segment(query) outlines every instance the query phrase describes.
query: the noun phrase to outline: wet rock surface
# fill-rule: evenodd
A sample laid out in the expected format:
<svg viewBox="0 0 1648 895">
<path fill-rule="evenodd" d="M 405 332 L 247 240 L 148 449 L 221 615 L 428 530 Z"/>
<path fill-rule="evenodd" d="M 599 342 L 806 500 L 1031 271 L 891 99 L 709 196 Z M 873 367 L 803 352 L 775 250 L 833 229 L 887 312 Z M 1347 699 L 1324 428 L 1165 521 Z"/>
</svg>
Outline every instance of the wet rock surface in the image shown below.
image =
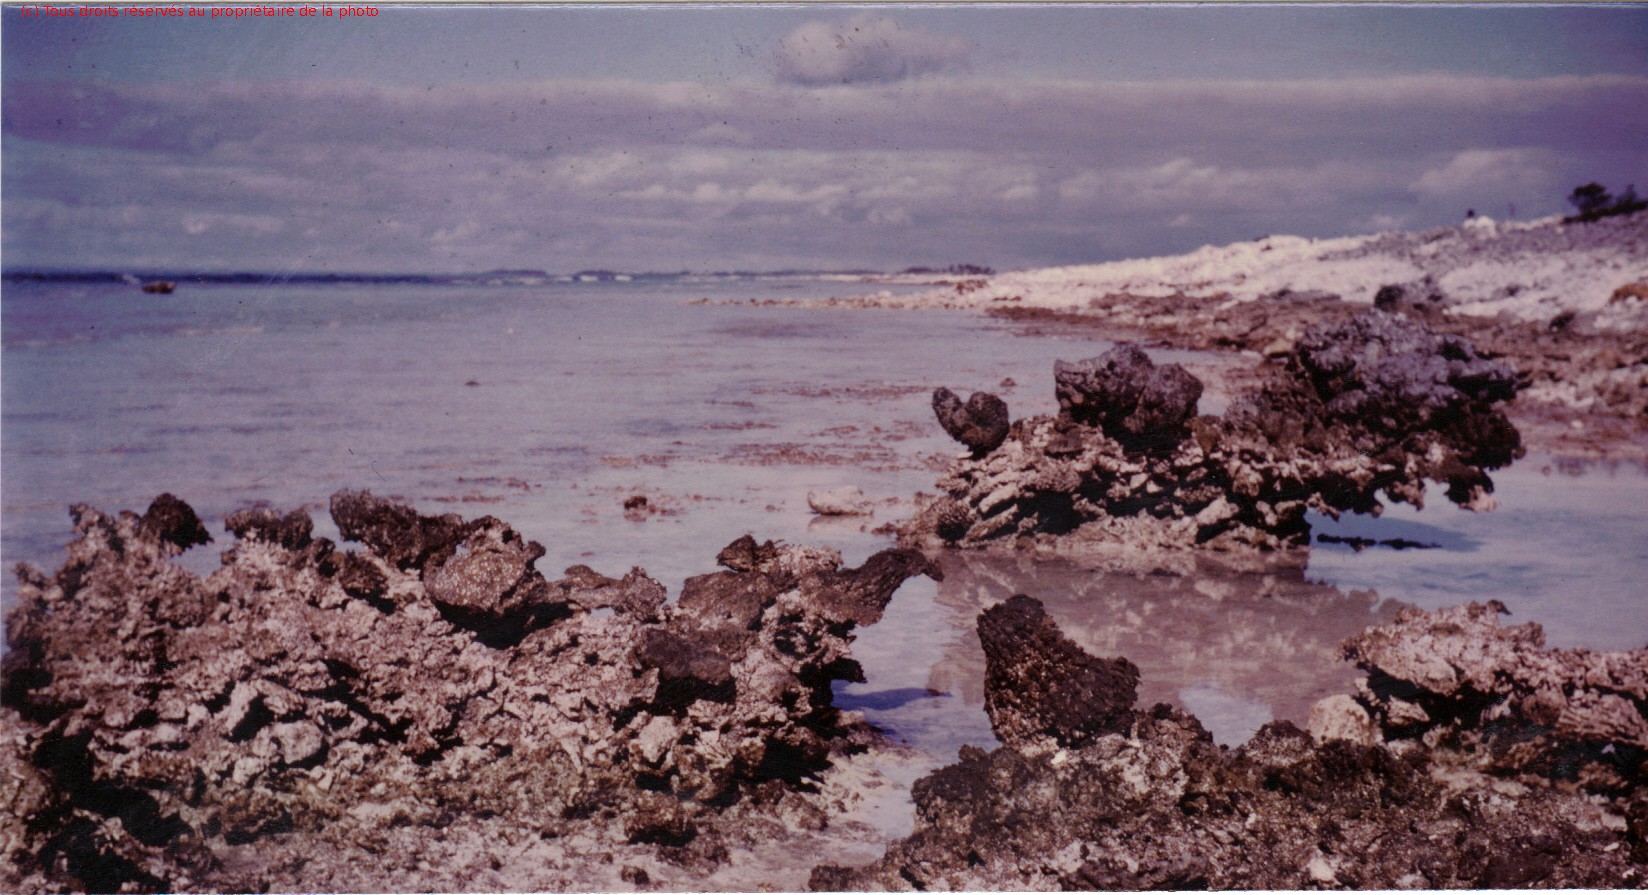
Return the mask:
<svg viewBox="0 0 1648 895">
<path fill-rule="evenodd" d="M 1062 746 L 1084 745 L 1096 736 L 1126 728 L 1137 693 L 1138 669 L 1126 659 L 1101 659 L 1090 656 L 1061 634 L 1039 602 L 1021 594 L 983 612 L 977 624 L 986 659 L 985 706 L 995 732 L 1004 743 L 1014 744 L 1049 735 Z"/>
<path fill-rule="evenodd" d="M 1287 721 L 1268 724 L 1238 750 L 1215 746 L 1196 718 L 1164 705 L 1137 710 L 1127 685 L 1111 690 L 1113 712 L 1080 725 L 1089 739 L 1077 745 L 1061 731 L 1024 732 L 1023 712 L 1052 714 L 1060 690 L 1089 678 L 1095 659 L 1042 630 L 1029 597 L 1016 597 L 980 615 L 980 639 L 1003 644 L 1003 618 L 1024 620 L 1045 636 L 1007 638 L 1023 648 L 991 657 L 1005 666 L 986 686 L 1002 689 L 1032 668 L 1047 698 L 1040 706 L 991 716 L 1005 745 L 990 752 L 967 746 L 955 763 L 916 782 L 917 829 L 868 867 L 820 866 L 810 880 L 814 890 L 891 889 L 1261 889 L 1641 886 L 1646 872 L 1638 823 L 1648 778 L 1630 733 L 1609 735 L 1615 753 L 1632 755 L 1604 786 L 1573 786 L 1555 764 L 1492 765 L 1473 749 L 1416 739 L 1378 711 L 1365 740 L 1316 739 Z M 1431 693 L 1472 691 L 1475 709 L 1448 716 L 1454 742 L 1494 731 L 1498 712 L 1515 713 L 1523 698 L 1515 685 L 1477 691 L 1466 681 L 1487 681 L 1502 667 L 1516 680 L 1529 676 L 1579 685 L 1548 710 L 1585 712 L 1597 688 L 1628 688 L 1648 666 L 1648 652 L 1600 654 L 1541 650 L 1530 630 L 1496 628 L 1492 608 L 1476 606 L 1436 613 L 1408 612 L 1394 625 L 1373 629 L 1347 648 L 1370 673 L 1370 684 L 1440 687 Z M 1556 759 L 1568 754 L 1568 742 L 1521 740 L 1528 753 Z"/>
<path fill-rule="evenodd" d="M 1284 363 L 1268 371 L 1260 385 L 1234 401 L 1223 417 L 1191 416 L 1202 389 L 1192 375 L 1175 365 L 1156 367 L 1138 347 L 1126 344 L 1082 364 L 1057 364 L 1054 375 L 1062 413 L 1015 422 L 1005 443 L 987 456 L 957 460 L 903 534 L 912 544 L 976 546 L 1025 538 L 1121 543 L 1145 549 L 1202 546 L 1230 549 L 1278 549 L 1308 542 L 1306 511 L 1378 513 L 1384 499 L 1423 506 L 1427 480 L 1442 483 L 1450 500 L 1472 509 L 1492 508 L 1490 471 L 1523 455 L 1519 434 L 1501 408 L 1517 389 L 1514 371 L 1481 355 L 1463 338 L 1437 333 L 1422 321 L 1375 310 L 1307 330 Z"/>
<path fill-rule="evenodd" d="M 830 682 L 859 674 L 848 653 L 855 626 L 874 623 L 903 579 L 930 569 L 921 555 L 892 550 L 853 570 L 833 551 L 740 540 L 722 552 L 727 570 L 695 580 L 678 606 L 639 569 L 618 580 L 578 566 L 551 582 L 533 568 L 545 550 L 494 518 L 429 517 L 366 493 L 342 492 L 331 503 L 340 531 L 366 545 L 357 553 L 311 536 L 307 516 L 259 508 L 229 517 L 235 540 L 217 571 L 202 580 L 171 561 L 183 523 L 75 507 L 76 537 L 56 574 L 22 566 L 20 602 L 8 617 L 0 730 L 7 815 L 0 823 L 4 889 L 17 890 L 602 888 L 623 863 L 628 879 L 699 879 L 753 838 L 822 824 L 814 780 L 830 762 L 874 739 L 862 722 L 832 706 Z"/>
</svg>

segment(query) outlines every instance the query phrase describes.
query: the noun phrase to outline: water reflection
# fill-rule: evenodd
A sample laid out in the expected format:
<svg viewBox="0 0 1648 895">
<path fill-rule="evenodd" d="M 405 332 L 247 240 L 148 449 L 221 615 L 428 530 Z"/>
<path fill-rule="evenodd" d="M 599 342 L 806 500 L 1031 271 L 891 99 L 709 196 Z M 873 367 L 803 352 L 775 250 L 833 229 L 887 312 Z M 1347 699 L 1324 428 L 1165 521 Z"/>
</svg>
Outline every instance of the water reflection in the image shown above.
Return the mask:
<svg viewBox="0 0 1648 895">
<path fill-rule="evenodd" d="M 1346 588 L 1375 588 L 1382 596 L 1433 609 L 1496 598 L 1510 607 L 1513 622 L 1539 621 L 1551 646 L 1626 649 L 1639 647 L 1648 637 L 1648 608 L 1643 581 L 1648 561 L 1648 473 L 1641 464 L 1622 462 L 1581 462 L 1534 455 L 1494 474 L 1498 509 L 1484 513 L 1457 512 L 1442 504 L 1421 509 L 1393 504 L 1378 518 L 1347 514 L 1336 521 L 1313 515 L 1309 519 L 1319 539 L 1309 555 L 1309 576 Z M 1441 549 L 1399 550 L 1377 547 L 1356 551 L 1356 543 L 1398 540 L 1434 544 Z M 1341 539 L 1343 543 L 1322 542 L 1320 535 Z"/>
<path fill-rule="evenodd" d="M 1302 565 L 1290 562 L 1256 569 L 1237 569 L 1208 557 L 1187 557 L 1172 568 L 1154 567 L 1123 570 L 1085 568 L 1073 562 L 956 551 L 941 556 L 946 578 L 937 585 L 934 606 L 945 621 L 971 632 L 979 611 L 1019 592 L 1037 597 L 1070 638 L 1096 656 L 1125 656 L 1141 668 L 1140 700 L 1143 706 L 1165 701 L 1195 712 L 1222 743 L 1238 744 L 1269 719 L 1288 719 L 1302 724 L 1315 700 L 1352 689 L 1357 673 L 1339 657 L 1339 644 L 1370 625 L 1391 622 L 1402 605 L 1366 590 L 1348 592 L 1306 579 Z M 927 689 L 956 696 L 969 706 L 983 705 L 984 658 L 975 636 L 957 636 L 929 671 Z"/>
</svg>

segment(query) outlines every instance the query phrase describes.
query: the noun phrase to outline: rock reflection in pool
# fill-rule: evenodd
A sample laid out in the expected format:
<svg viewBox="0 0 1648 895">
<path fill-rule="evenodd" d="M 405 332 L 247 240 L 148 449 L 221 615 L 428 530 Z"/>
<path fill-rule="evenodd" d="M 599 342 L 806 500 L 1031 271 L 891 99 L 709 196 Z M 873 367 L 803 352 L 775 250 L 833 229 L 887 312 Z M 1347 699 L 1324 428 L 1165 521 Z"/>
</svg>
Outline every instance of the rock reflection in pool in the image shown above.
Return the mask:
<svg viewBox="0 0 1648 895">
<path fill-rule="evenodd" d="M 1068 637 L 1096 656 L 1125 656 L 1141 668 L 1140 705 L 1166 702 L 1195 712 L 1220 743 L 1238 745 L 1268 719 L 1287 719 L 1303 726 L 1312 703 L 1331 694 L 1352 692 L 1357 673 L 1340 658 L 1339 644 L 1370 625 L 1391 622 L 1403 604 L 1379 598 L 1373 591 L 1346 591 L 1307 580 L 1296 555 L 1255 568 L 1233 568 L 1215 558 L 1183 555 L 1159 566 L 1129 562 L 1126 569 L 1084 567 L 1071 561 L 948 550 L 938 557 L 946 577 L 937 584 L 928 613 L 906 605 L 906 613 L 932 616 L 928 624 L 952 632 L 937 645 L 918 644 L 909 629 L 883 625 L 866 631 L 856 649 L 875 682 L 880 662 L 910 663 L 915 654 L 940 653 L 927 667 L 925 689 L 945 696 L 911 700 L 872 714 L 872 719 L 913 744 L 951 759 L 958 730 L 944 728 L 933 715 L 942 712 L 974 734 L 964 740 L 988 748 L 996 743 L 986 727 L 979 736 L 975 716 L 982 717 L 984 657 L 973 628 L 981 610 L 1021 592 L 1036 597 Z M 923 598 L 907 588 L 892 603 Z M 873 702 L 867 687 L 856 698 Z"/>
</svg>

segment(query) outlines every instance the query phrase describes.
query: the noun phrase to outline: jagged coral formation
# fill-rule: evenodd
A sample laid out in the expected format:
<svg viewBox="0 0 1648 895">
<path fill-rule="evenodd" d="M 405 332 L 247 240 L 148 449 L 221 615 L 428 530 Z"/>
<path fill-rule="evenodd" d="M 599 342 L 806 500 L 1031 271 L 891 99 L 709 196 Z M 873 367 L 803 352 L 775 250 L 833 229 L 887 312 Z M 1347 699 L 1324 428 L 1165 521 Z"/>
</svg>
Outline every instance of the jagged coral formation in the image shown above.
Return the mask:
<svg viewBox="0 0 1648 895">
<path fill-rule="evenodd" d="M 1273 722 L 1236 751 L 1217 747 L 1196 719 L 1166 705 L 1136 711 L 1127 660 L 1090 657 L 1063 637 L 1034 599 L 1019 595 L 980 614 L 978 629 L 987 659 L 992 724 L 1004 745 L 990 752 L 967 746 L 958 762 L 916 782 L 917 829 L 866 868 L 819 867 L 810 881 L 814 889 L 1204 889 L 1609 887 L 1643 884 L 1648 863 L 1648 776 L 1640 746 L 1642 680 L 1648 651 L 1608 654 L 1542 651 L 1530 629 L 1498 629 L 1487 606 L 1406 615 L 1394 625 L 1369 631 L 1351 645 L 1377 688 L 1423 690 L 1433 706 L 1474 707 L 1448 714 L 1452 742 L 1477 741 L 1493 752 L 1516 740 L 1531 759 L 1484 777 L 1473 754 L 1404 738 L 1412 726 L 1381 710 L 1365 741 L 1307 734 L 1288 722 Z M 1584 793 L 1554 781 L 1576 741 L 1590 745 L 1590 757 L 1611 763 L 1606 794 Z M 1501 728 L 1501 719 L 1527 716 L 1533 691 L 1548 716 L 1571 719 L 1542 740 Z M 1091 691 L 1086 713 L 1068 712 L 1065 695 Z M 1607 697 L 1636 693 L 1627 707 Z"/>
<path fill-rule="evenodd" d="M 352 553 L 313 535 L 308 515 L 255 509 L 230 515 L 227 526 L 238 536 L 218 571 L 200 580 L 171 559 L 207 534 L 184 502 L 165 495 L 143 516 L 73 508 L 77 536 L 55 575 L 24 566 L 19 606 L 8 616 L 4 685 L 5 818 L 0 827 L 10 889 L 333 888 L 463 884 L 465 869 L 359 871 L 363 860 L 419 842 L 416 830 L 482 825 L 462 860 L 497 862 L 527 827 L 543 837 L 582 836 L 597 850 L 642 844 L 684 863 L 722 861 L 716 826 L 723 811 L 789 800 L 834 753 L 864 743 L 870 734 L 831 705 L 830 681 L 859 675 L 847 652 L 856 626 L 874 623 L 901 581 L 930 567 L 913 551 L 886 551 L 857 569 L 843 569 L 837 552 L 740 540 L 721 553 L 725 570 L 690 580 L 678 606 L 641 570 L 615 580 L 581 566 L 550 582 L 533 567 L 545 550 L 495 518 L 430 517 L 366 493 L 340 492 L 330 506 L 340 531 L 366 548 Z M 484 827 L 489 818 L 509 818 L 507 830 Z"/>
<path fill-rule="evenodd" d="M 1306 511 L 1378 513 L 1383 498 L 1422 506 L 1426 480 L 1445 483 L 1450 500 L 1473 509 L 1492 506 L 1490 471 L 1521 456 L 1520 438 L 1498 405 L 1515 394 L 1515 372 L 1480 355 L 1461 337 L 1438 335 L 1421 321 L 1374 310 L 1342 323 L 1311 328 L 1263 388 L 1237 400 L 1223 417 L 1195 416 L 1201 383 L 1177 365 L 1155 366 L 1137 346 L 1123 345 L 1100 357 L 1054 368 L 1061 414 L 1015 421 L 1005 442 L 986 454 L 957 460 L 938 484 L 942 493 L 925 505 L 903 532 L 912 543 L 976 546 L 1004 538 L 1066 534 L 1142 547 L 1283 547 L 1307 540 Z"/>
</svg>

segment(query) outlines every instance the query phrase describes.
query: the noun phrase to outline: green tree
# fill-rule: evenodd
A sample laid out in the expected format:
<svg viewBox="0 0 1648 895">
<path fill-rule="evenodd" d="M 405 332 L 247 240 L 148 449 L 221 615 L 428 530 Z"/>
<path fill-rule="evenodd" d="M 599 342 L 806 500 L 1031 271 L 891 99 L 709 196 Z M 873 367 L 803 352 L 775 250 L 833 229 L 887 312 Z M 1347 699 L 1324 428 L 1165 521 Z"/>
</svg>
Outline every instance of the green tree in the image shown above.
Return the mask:
<svg viewBox="0 0 1648 895">
<path fill-rule="evenodd" d="M 1591 182 L 1575 188 L 1567 199 L 1582 216 L 1593 215 L 1609 207 L 1613 201 L 1612 197 L 1607 189 L 1597 182 Z"/>
</svg>

